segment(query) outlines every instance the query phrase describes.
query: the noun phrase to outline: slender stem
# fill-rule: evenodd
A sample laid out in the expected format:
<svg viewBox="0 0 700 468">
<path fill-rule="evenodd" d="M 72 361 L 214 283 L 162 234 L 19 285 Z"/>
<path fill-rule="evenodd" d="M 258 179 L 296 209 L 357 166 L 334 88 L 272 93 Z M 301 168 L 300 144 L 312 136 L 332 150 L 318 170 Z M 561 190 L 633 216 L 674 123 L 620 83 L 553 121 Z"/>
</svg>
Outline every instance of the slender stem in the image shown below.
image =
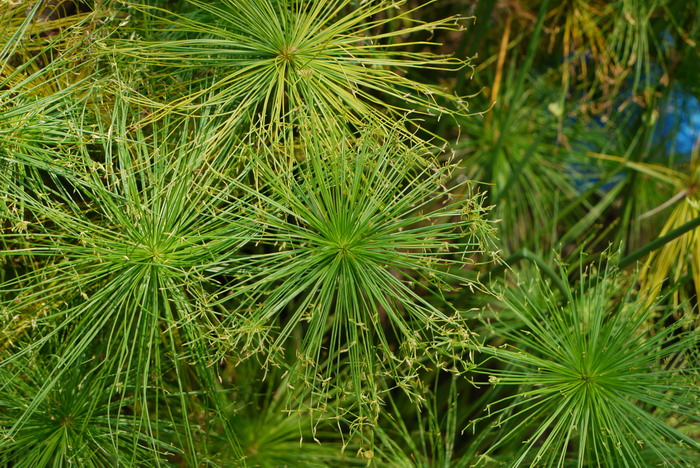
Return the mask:
<svg viewBox="0 0 700 468">
<path fill-rule="evenodd" d="M 538 19 L 527 50 L 525 60 L 522 66 L 518 71 L 518 76 L 512 91 L 512 96 L 520 96 L 527 76 L 533 63 L 539 43 L 541 32 L 543 28 L 544 19 L 546 15 L 548 0 L 542 0 L 538 14 Z M 505 138 L 504 138 L 514 114 L 517 103 L 513 102 L 506 114 L 501 133 L 502 135 L 498 142 L 499 146 L 494 153 L 497 153 Z"/>
<path fill-rule="evenodd" d="M 622 268 L 627 266 L 651 252 L 663 246 L 673 240 L 692 230 L 700 225 L 700 216 L 699 216 L 684 224 L 679 227 L 672 230 L 665 235 L 658 238 L 620 260 L 619 265 Z"/>
<path fill-rule="evenodd" d="M 518 104 L 517 99 L 521 94 L 526 78 L 532 66 L 538 46 L 543 25 L 547 10 L 548 0 L 542 0 L 538 14 L 538 19 L 530 41 L 528 46 L 524 63 L 518 70 L 518 74 L 511 95 L 513 99 L 506 111 L 504 119 L 500 123 L 500 132 L 494 133 L 496 140 L 491 152 L 493 161 L 490 170 L 491 173 L 494 169 L 493 164 L 499 159 L 498 157 L 507 139 L 507 135 L 510 129 L 510 125 L 515 113 L 516 108 Z M 489 195 L 493 201 L 493 191 Z"/>
<path fill-rule="evenodd" d="M 495 267 L 489 271 L 489 275 L 494 275 L 499 273 L 520 260 L 528 260 L 536 264 L 540 271 L 550 278 L 555 286 L 566 296 L 568 290 L 561 278 L 543 259 L 535 254 L 527 248 L 523 248 L 506 259 L 504 263 Z M 629 255 L 621 259 L 618 265 L 620 268 L 624 268 L 653 251 L 665 245 L 673 240 L 694 229 L 700 225 L 700 215 L 690 221 L 651 242 Z"/>
<path fill-rule="evenodd" d="M 639 216 L 638 215 L 637 222 L 647 218 L 652 216 L 677 202 L 682 199 L 687 195 L 687 190 L 683 190 L 675 195 L 670 199 L 653 209 L 646 212 Z"/>
<path fill-rule="evenodd" d="M 544 274 L 550 278 L 555 286 L 562 292 L 565 297 L 568 296 L 568 289 L 562 280 L 561 276 L 556 273 L 545 261 L 527 248 L 523 248 L 512 255 L 501 265 L 497 266 L 488 273 L 492 275 L 496 274 L 506 269 L 509 265 L 524 259 L 533 262 Z"/>
<path fill-rule="evenodd" d="M 480 0 L 477 6 L 474 14 L 475 18 L 475 23 L 470 34 L 465 34 L 459 46 L 460 56 L 465 58 L 474 56 L 479 49 L 482 40 L 485 34 L 490 28 L 490 19 L 495 8 L 496 2 L 492 0 Z M 456 88 L 458 93 L 462 93 L 469 73 L 460 73 L 457 79 Z"/>
</svg>

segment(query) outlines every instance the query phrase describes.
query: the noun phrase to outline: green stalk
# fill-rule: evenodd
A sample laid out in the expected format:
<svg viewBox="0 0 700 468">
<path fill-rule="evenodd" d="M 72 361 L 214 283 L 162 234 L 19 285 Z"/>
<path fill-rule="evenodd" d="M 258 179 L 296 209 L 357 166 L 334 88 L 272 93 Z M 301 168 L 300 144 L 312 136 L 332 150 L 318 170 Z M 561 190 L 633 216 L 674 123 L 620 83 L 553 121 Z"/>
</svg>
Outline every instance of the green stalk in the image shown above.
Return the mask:
<svg viewBox="0 0 700 468">
<path fill-rule="evenodd" d="M 669 232 L 665 235 L 658 238 L 632 253 L 621 259 L 619 263 L 619 267 L 623 268 L 629 265 L 653 251 L 663 246 L 686 233 L 700 226 L 700 217 L 696 217 L 690 221 Z"/>
<path fill-rule="evenodd" d="M 502 264 L 490 270 L 489 274 L 492 275 L 499 273 L 504 270 L 510 265 L 521 260 L 528 260 L 534 263 L 544 274 L 550 278 L 555 286 L 566 296 L 568 289 L 558 274 L 540 257 L 528 249 L 527 248 L 523 248 L 512 255 Z"/>
<path fill-rule="evenodd" d="M 514 86 L 512 95 L 517 97 L 521 95 L 526 77 L 532 66 L 539 43 L 545 17 L 549 0 L 542 0 L 538 14 L 538 19 L 530 42 L 527 49 L 525 62 L 520 70 Z M 500 151 L 514 113 L 515 106 L 510 106 L 507 111 L 502 127 L 501 135 L 494 149 L 494 154 L 498 154 Z"/>
</svg>

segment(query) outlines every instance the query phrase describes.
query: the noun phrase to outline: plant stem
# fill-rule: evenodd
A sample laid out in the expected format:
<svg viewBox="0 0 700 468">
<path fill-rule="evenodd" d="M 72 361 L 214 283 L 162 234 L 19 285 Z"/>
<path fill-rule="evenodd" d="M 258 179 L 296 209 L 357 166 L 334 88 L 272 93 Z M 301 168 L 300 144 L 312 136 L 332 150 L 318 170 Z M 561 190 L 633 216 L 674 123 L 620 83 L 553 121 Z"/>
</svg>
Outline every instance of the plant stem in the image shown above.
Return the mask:
<svg viewBox="0 0 700 468">
<path fill-rule="evenodd" d="M 524 259 L 532 262 L 547 276 L 551 279 L 553 283 L 565 296 L 568 294 L 568 290 L 561 278 L 543 259 L 528 249 L 527 248 L 523 248 L 512 255 L 502 264 L 495 267 L 488 273 L 491 275 L 496 274 L 505 269 L 511 264 Z"/>
<path fill-rule="evenodd" d="M 621 259 L 618 266 L 622 268 L 629 265 L 639 259 L 643 257 L 650 252 L 655 250 L 663 246 L 671 241 L 692 230 L 700 225 L 700 216 L 699 216 L 684 224 L 677 228 L 672 230 L 665 235 L 660 237 L 625 257 Z"/>
</svg>

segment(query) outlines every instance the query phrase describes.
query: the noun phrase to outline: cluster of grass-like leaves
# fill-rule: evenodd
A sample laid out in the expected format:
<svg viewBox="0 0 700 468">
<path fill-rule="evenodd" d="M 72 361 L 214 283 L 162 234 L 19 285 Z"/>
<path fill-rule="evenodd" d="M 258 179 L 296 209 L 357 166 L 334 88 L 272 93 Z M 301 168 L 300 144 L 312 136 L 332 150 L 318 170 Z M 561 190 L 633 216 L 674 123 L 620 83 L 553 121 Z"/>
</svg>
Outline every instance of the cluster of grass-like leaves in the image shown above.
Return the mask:
<svg viewBox="0 0 700 468">
<path fill-rule="evenodd" d="M 496 417 L 494 425 L 500 429 L 489 452 L 514 439 L 525 442 L 515 454 L 514 466 L 531 465 L 559 466 L 569 463 L 578 466 L 590 464 L 601 466 L 691 466 L 698 463 L 700 444 L 687 433 L 673 426 L 697 423 L 700 392 L 698 385 L 697 363 L 700 340 L 691 316 L 673 319 L 673 308 L 655 318 L 655 305 L 631 290 L 624 293 L 612 267 L 607 264 L 586 272 L 578 289 L 569 290 L 558 302 L 543 282 L 528 282 L 519 290 L 512 289 L 505 292 L 506 313 L 512 316 L 493 327 L 493 334 L 506 343 L 482 347 L 482 353 L 499 362 L 499 366 L 489 371 L 489 384 L 496 386 L 512 386 L 518 389 L 514 394 L 487 405 L 490 418 Z"/>
<path fill-rule="evenodd" d="M 693 466 L 699 464 L 700 384 L 696 294 L 698 285 L 696 175 L 697 143 L 687 170 L 654 159 L 661 96 L 651 78 L 661 67 L 663 87 L 674 76 L 694 84 L 673 61 L 700 43 L 696 14 L 676 0 L 543 2 L 372 0 L 204 0 L 157 1 L 0 0 L 0 466 L 424 466 Z M 608 255 L 610 242 L 621 245 L 621 255 Z M 678 201 L 670 216 L 660 221 L 659 214 Z M 643 259 L 638 275 L 625 270 Z M 679 41 L 662 45 L 663 33 Z M 474 70 L 472 55 L 485 56 Z"/>
<path fill-rule="evenodd" d="M 305 418 L 314 428 L 330 417 L 340 433 L 361 431 L 366 441 L 383 405 L 380 391 L 395 384 L 408 390 L 428 351 L 433 365 L 468 364 L 454 345 L 469 342 L 472 336 L 462 316 L 445 300 L 444 291 L 460 286 L 480 287 L 472 270 L 479 257 L 489 259 L 490 228 L 479 199 L 466 182 L 452 184 L 452 165 L 440 161 L 395 118 L 401 108 L 374 95 L 437 106 L 437 96 L 455 104 L 451 94 L 396 73 L 406 67 L 463 66 L 461 61 L 410 49 L 429 42 L 392 43 L 394 37 L 446 27 L 453 19 L 372 34 L 413 15 L 411 10 L 378 20 L 397 5 L 370 1 L 356 10 L 347 2 L 230 2 L 215 6 L 191 1 L 195 18 L 147 5 L 107 5 L 53 24 L 44 42 L 31 25 L 49 15 L 43 6 L 14 10 L 3 26 L 9 33 L 3 120 L 3 223 L 2 244 L 3 370 L 13 377 L 5 384 L 3 451 L 40 465 L 71 463 L 136 464 L 171 462 L 262 463 L 254 460 L 285 460 L 284 442 L 292 433 L 284 409 Z M 238 399 L 245 390 L 281 366 L 289 389 L 299 388 L 299 395 L 281 395 L 244 429 L 247 409 Z M 243 367 L 247 361 L 260 361 L 259 371 L 231 387 L 222 380 L 221 366 Z M 51 414 L 52 395 L 70 395 L 65 414 Z M 30 431 L 39 419 L 58 433 L 50 442 L 40 443 L 42 431 Z M 116 432 L 92 436 L 92 417 L 102 418 Z M 95 46 L 71 48 L 71 37 L 81 33 L 95 37 Z M 49 350 L 52 364 L 37 367 L 38 377 L 22 374 Z M 80 391 L 66 392 L 77 376 L 98 382 Z M 39 54 L 17 52 L 29 40 L 45 45 Z M 75 67 L 92 67 L 87 77 L 66 66 L 77 61 L 79 52 L 86 59 Z M 311 67 L 307 83 L 289 74 Z M 279 30 L 265 26 L 263 19 L 277 19 Z M 303 118 L 285 119 L 292 110 L 305 113 Z M 170 91 L 171 81 L 163 73 L 183 82 Z M 316 127 L 333 116 L 338 124 Z M 269 431 L 271 446 L 256 429 Z M 130 70 L 134 57 L 142 63 Z"/>
</svg>

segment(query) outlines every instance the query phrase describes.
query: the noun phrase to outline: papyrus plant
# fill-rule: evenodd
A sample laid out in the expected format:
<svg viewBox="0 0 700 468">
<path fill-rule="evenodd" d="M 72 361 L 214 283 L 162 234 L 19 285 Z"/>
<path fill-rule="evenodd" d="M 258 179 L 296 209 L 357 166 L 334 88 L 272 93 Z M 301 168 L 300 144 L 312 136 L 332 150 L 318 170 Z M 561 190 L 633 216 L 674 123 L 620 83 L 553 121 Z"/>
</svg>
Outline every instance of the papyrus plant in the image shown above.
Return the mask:
<svg viewBox="0 0 700 468">
<path fill-rule="evenodd" d="M 499 430 L 486 454 L 496 456 L 501 452 L 512 466 L 625 466 L 642 468 L 648 466 L 691 466 L 697 464 L 700 447 L 692 432 L 699 419 L 697 410 L 700 394 L 698 383 L 698 332 L 689 320 L 691 330 L 683 331 L 684 321 L 668 321 L 675 310 L 664 301 L 649 304 L 645 296 L 630 289 L 623 293 L 622 284 L 632 284 L 633 280 L 621 278 L 612 265 L 602 264 L 584 272 L 580 284 L 568 287 L 564 297 L 554 294 L 542 279 L 523 282 L 520 289 L 509 289 L 504 293 L 505 309 L 503 318 L 493 329 L 498 341 L 481 349 L 488 361 L 478 371 L 489 375 L 488 383 L 497 390 L 511 387 L 511 394 L 486 406 L 487 417 Z"/>
<path fill-rule="evenodd" d="M 163 121 L 147 133 L 126 131 L 133 115 L 119 100 L 107 126 L 94 132 L 93 144 L 80 146 L 70 165 L 58 156 L 50 167 L 32 167 L 33 160 L 24 161 L 25 166 L 43 170 L 47 177 L 43 184 L 18 181 L 5 171 L 0 176 L 10 198 L 22 206 L 22 229 L 5 229 L 2 236 L 4 260 L 17 266 L 17 274 L 6 277 L 0 286 L 0 305 L 14 311 L 26 323 L 38 324 L 43 333 L 32 335 L 34 339 L 0 363 L 0 368 L 9 365 L 60 334 L 66 344 L 40 393 L 47 394 L 58 384 L 65 369 L 75 365 L 82 356 L 99 348 L 102 358 L 93 365 L 106 367 L 122 385 L 132 388 L 143 409 L 171 384 L 179 396 L 179 412 L 188 414 L 189 402 L 185 389 L 191 384 L 190 364 L 200 379 L 196 386 L 211 386 L 215 377 L 209 366 L 216 353 L 208 345 L 222 318 L 211 306 L 222 287 L 213 268 L 224 266 L 249 239 L 245 233 L 251 228 L 239 223 L 240 215 L 232 181 L 221 180 L 211 173 L 220 154 L 189 138 L 188 125 L 181 126 L 177 137 L 170 137 L 175 127 Z M 36 397 L 26 409 L 27 419 L 43 403 Z M 188 424 L 183 429 L 185 445 L 192 442 Z"/>
<path fill-rule="evenodd" d="M 392 128 L 397 117 L 410 112 L 417 117 L 464 112 L 467 104 L 444 87 L 415 80 L 410 76 L 410 70 L 455 71 L 466 73 L 467 60 L 425 50 L 436 49 L 430 38 L 435 30 L 460 30 L 465 26 L 457 16 L 426 23 L 418 18 L 428 2 L 415 9 L 406 8 L 406 1 L 298 0 L 225 0 L 219 3 L 188 0 L 198 14 L 181 14 L 145 4 L 128 4 L 128 10 L 148 17 L 148 29 L 128 38 L 104 42 L 105 50 L 132 57 L 140 64 L 149 64 L 159 74 L 175 74 L 177 81 L 166 81 L 157 100 L 145 95 L 133 98 L 160 107 L 154 118 L 172 111 L 194 115 L 204 106 L 214 106 L 218 113 L 224 114 L 229 131 L 239 124 L 279 126 L 310 118 L 318 125 L 343 127 L 359 125 L 368 115 Z"/>
<path fill-rule="evenodd" d="M 479 197 L 465 182 L 451 185 L 451 165 L 436 163 L 425 165 L 425 148 L 406 146 L 398 135 L 383 137 L 382 131 L 353 140 L 325 138 L 316 132 L 303 139 L 303 160 L 289 176 L 273 171 L 265 161 L 267 146 L 260 148 L 261 156 L 252 155 L 259 185 L 241 188 L 248 192 L 250 215 L 261 231 L 253 237 L 263 251 L 243 258 L 228 271 L 239 285 L 227 300 L 235 305 L 230 322 L 244 321 L 260 337 L 263 352 L 273 361 L 291 345 L 298 356 L 295 372 L 307 383 L 332 395 L 338 389 L 358 404 L 360 418 L 372 422 L 381 403 L 378 381 L 385 375 L 405 388 L 425 361 L 441 366 L 462 359 L 456 349 L 471 341 L 471 334 L 463 318 L 444 297 L 445 291 L 457 287 L 480 287 L 475 275 L 468 273 L 480 261 L 490 261 L 492 233 Z"/>
</svg>

